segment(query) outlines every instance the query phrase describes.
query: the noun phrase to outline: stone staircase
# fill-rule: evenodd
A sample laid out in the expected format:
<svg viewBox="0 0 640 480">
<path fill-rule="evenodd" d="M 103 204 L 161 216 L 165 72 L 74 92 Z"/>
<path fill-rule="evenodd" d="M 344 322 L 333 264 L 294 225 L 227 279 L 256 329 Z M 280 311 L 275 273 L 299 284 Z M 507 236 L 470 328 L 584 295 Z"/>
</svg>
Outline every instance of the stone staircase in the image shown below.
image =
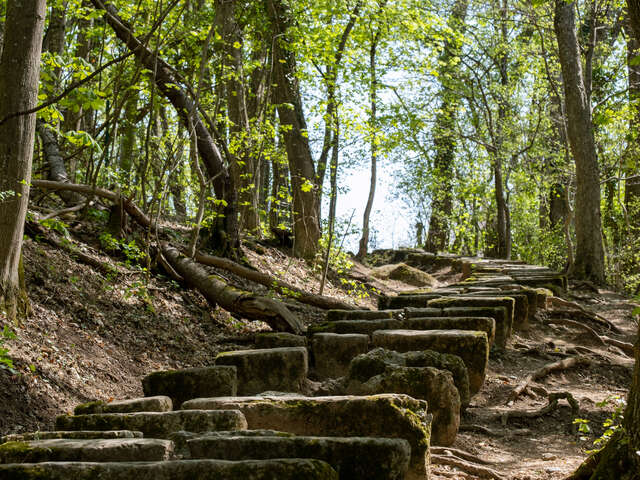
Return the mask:
<svg viewBox="0 0 640 480">
<path fill-rule="evenodd" d="M 545 308 L 547 297 L 567 286 L 567 279 L 557 272 L 516 262 L 431 254 L 416 250 L 374 252 L 393 262 L 403 262 L 427 272 L 448 267 L 463 278 L 458 283 L 434 290 L 418 290 L 380 299 L 379 310 L 329 310 L 326 321 L 309 327 L 306 336 L 278 333 L 256 334 L 255 349 L 221 353 L 211 367 L 155 372 L 142 379 L 144 398 L 109 402 L 98 401 L 78 406 L 72 415 L 58 416 L 55 431 L 9 436 L 0 439 L 0 480 L 61 479 L 171 480 L 202 479 L 425 479 L 429 477 L 429 444 L 448 446 L 455 441 L 461 413 L 484 383 L 490 353 L 507 348 L 513 330 L 525 330 L 538 309 Z"/>
</svg>

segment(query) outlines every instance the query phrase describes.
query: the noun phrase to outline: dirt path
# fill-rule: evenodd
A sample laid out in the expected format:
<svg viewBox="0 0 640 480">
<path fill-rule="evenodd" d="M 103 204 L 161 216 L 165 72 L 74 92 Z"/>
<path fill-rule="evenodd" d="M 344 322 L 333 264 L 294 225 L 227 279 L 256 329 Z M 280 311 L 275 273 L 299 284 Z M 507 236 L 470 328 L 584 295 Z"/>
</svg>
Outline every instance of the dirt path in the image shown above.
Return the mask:
<svg viewBox="0 0 640 480">
<path fill-rule="evenodd" d="M 531 325 L 530 330 L 515 335 L 505 353 L 490 358 L 490 368 L 482 391 L 472 400 L 472 404 L 463 416 L 462 424 L 488 429 L 486 433 L 462 431 L 458 434 L 454 447 L 471 453 L 491 463 L 490 467 L 500 473 L 505 479 L 524 480 L 561 479 L 574 470 L 594 447 L 593 443 L 604 431 L 603 422 L 610 417 L 621 399 L 625 398 L 631 379 L 633 360 L 615 348 L 595 345 L 591 338 L 578 329 L 544 324 L 543 320 L 548 320 L 549 312 L 542 312 Z M 605 317 L 622 330 L 622 334 L 614 335 L 590 324 L 602 334 L 628 342 L 633 342 L 636 327 L 632 317 L 633 306 L 627 298 L 608 291 L 592 292 L 579 290 L 572 299 Z M 575 352 L 576 347 L 589 348 L 593 353 L 586 353 L 591 365 L 551 374 L 539 382 L 534 382 L 533 395 L 524 394 L 512 405 L 508 406 L 509 395 L 515 386 L 529 374 L 544 365 L 585 351 Z M 579 417 L 588 421 L 589 433 L 578 432 L 570 405 L 562 399 L 557 409 L 538 418 L 510 419 L 505 426 L 501 418 L 503 413 L 516 410 L 535 411 L 547 405 L 547 399 L 540 387 L 549 392 L 568 392 L 578 401 L 580 409 Z M 433 479 L 481 478 L 447 466 L 433 466 Z"/>
</svg>

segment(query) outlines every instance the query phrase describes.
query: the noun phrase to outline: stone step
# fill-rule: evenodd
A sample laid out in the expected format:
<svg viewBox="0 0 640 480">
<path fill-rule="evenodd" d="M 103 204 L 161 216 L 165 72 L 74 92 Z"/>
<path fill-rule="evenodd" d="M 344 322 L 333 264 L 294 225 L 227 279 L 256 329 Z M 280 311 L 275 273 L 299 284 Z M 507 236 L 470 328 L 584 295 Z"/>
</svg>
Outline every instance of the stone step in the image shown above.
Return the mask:
<svg viewBox="0 0 640 480">
<path fill-rule="evenodd" d="M 453 329 L 462 330 L 485 331 L 492 345 L 495 338 L 495 320 L 491 317 L 475 317 L 471 316 L 465 317 L 428 317 L 423 317 L 400 319 L 360 320 L 348 320 L 322 323 L 309 326 L 307 331 L 309 335 L 328 334 L 362 334 L 371 336 L 375 330 L 397 329 L 422 330 L 440 330 Z"/>
<path fill-rule="evenodd" d="M 437 352 L 433 350 L 426 350 L 402 353 L 381 348 L 376 348 L 364 354 L 360 355 L 352 360 L 346 381 L 348 385 L 351 381 L 364 382 L 377 375 L 384 373 L 388 366 L 425 367 L 431 367 L 450 372 L 459 394 L 462 406 L 466 407 L 470 401 L 469 378 L 467 367 L 459 356 Z"/>
<path fill-rule="evenodd" d="M 535 313 L 535 292 L 528 295 L 523 291 L 519 291 L 513 290 L 507 291 L 495 288 L 490 288 L 476 287 L 478 288 L 461 289 L 449 291 L 443 291 L 420 293 L 416 292 L 411 295 L 415 298 L 419 296 L 428 299 L 425 304 L 424 306 L 430 306 L 429 301 L 442 298 L 483 298 L 487 297 L 496 298 L 509 298 L 513 299 L 515 303 L 513 313 L 513 324 L 516 329 L 527 329 L 529 320 Z M 534 310 L 530 318 L 529 299 L 530 295 L 534 305 Z M 508 308 L 510 308 L 510 304 L 503 304 Z M 479 303 L 478 306 L 486 306 Z"/>
<path fill-rule="evenodd" d="M 404 309 L 404 317 L 408 319 L 417 318 L 446 317 L 488 317 L 493 319 L 495 323 L 495 336 L 494 343 L 497 348 L 502 349 L 506 348 L 507 341 L 510 330 L 510 323 L 507 309 L 503 307 L 450 307 L 441 309 L 429 307 L 425 308 L 417 308 L 409 307 Z"/>
<path fill-rule="evenodd" d="M 155 396 L 153 397 L 147 397 L 132 399 L 112 401 L 113 402 L 95 401 L 79 405 L 74 410 L 74 414 L 79 415 L 99 413 L 121 413 L 144 412 L 165 412 L 173 410 L 173 402 L 168 396 Z"/>
<path fill-rule="evenodd" d="M 115 462 L 156 461 L 169 460 L 173 453 L 173 443 L 168 440 L 136 438 L 132 439 L 60 439 L 34 440 L 23 442 L 10 442 L 0 445 L 0 463 L 4 464 L 13 463 L 68 462 Z"/>
<path fill-rule="evenodd" d="M 123 480 L 250 480 L 338 480 L 338 474 L 325 462 L 313 459 L 276 459 L 272 460 L 252 460 L 237 462 L 218 460 L 190 460 L 163 462 L 84 463 L 78 462 L 53 462 L 30 464 L 16 464 L 0 465 L 0 479 L 5 480 Z"/>
<path fill-rule="evenodd" d="M 373 333 L 373 345 L 394 351 L 403 352 L 430 350 L 457 355 L 462 359 L 468 369 L 470 393 L 474 395 L 480 390 L 485 379 L 488 362 L 489 350 L 487 337 L 485 332 L 478 332 L 458 330 L 432 330 L 428 331 L 406 330 L 381 330 Z"/>
<path fill-rule="evenodd" d="M 195 432 L 226 430 L 242 430 L 247 428 L 247 423 L 241 412 L 228 409 L 217 411 L 213 409 L 201 410 L 176 411 L 168 412 L 150 412 L 98 414 L 71 416 L 65 415 L 56 417 L 56 429 L 61 430 L 130 430 L 141 431 L 145 437 L 160 438 L 167 438 L 171 433 L 183 430 Z"/>
<path fill-rule="evenodd" d="M 388 319 L 393 318 L 395 313 L 400 313 L 400 310 L 395 311 L 387 310 L 328 310 L 326 317 L 326 321 L 356 320 L 369 320 Z"/>
<path fill-rule="evenodd" d="M 190 399 L 208 396 L 237 395 L 237 375 L 234 367 L 226 366 L 215 366 L 213 367 L 202 367 L 177 370 L 171 370 L 154 372 L 143 378 L 142 383 L 144 394 L 147 397 L 163 395 L 171 398 L 174 409 L 179 409 L 183 402 Z"/>
<path fill-rule="evenodd" d="M 316 375 L 320 378 L 337 378 L 346 375 L 349 369 L 350 362 L 355 356 L 368 352 L 369 342 L 369 335 L 363 334 L 354 334 L 317 333 L 312 336 L 312 350 Z"/>
<path fill-rule="evenodd" d="M 66 439 L 100 439 L 133 438 L 143 438 L 143 432 L 126 430 L 118 430 L 114 431 L 50 431 L 34 432 L 19 434 L 12 434 L 0 437 L 0 444 L 12 441 L 17 442 L 36 440 L 43 440 L 63 438 Z"/>
<path fill-rule="evenodd" d="M 433 415 L 432 426 L 431 445 L 449 446 L 454 443 L 460 422 L 461 400 L 451 372 L 430 367 L 413 367 L 388 365 L 383 372 L 368 379 L 364 382 L 351 380 L 347 384 L 346 389 L 348 394 L 355 395 L 372 395 L 386 393 L 406 394 L 416 399 L 421 399 L 426 401 L 428 405 L 428 412 Z"/>
<path fill-rule="evenodd" d="M 505 335 L 508 339 L 511 335 L 514 321 L 515 303 L 514 298 L 502 296 L 500 297 L 492 296 L 488 297 L 484 296 L 457 296 L 455 297 L 445 297 L 428 300 L 426 306 L 445 309 L 450 308 L 485 307 L 503 307 L 507 310 L 506 329 Z"/>
<path fill-rule="evenodd" d="M 307 458 L 325 461 L 337 471 L 341 480 L 369 480 L 404 479 L 408 469 L 411 450 L 409 443 L 402 439 L 359 437 L 324 437 L 290 436 L 280 433 L 268 435 L 258 435 L 214 434 L 193 438 L 187 442 L 191 458 L 200 459 L 204 458 L 242 461 L 252 459 L 293 458 Z"/>
<path fill-rule="evenodd" d="M 306 347 L 307 341 L 305 336 L 284 332 L 263 332 L 255 335 L 255 347 L 258 349 L 278 348 L 289 347 Z"/>
<path fill-rule="evenodd" d="M 408 478 L 417 479 L 424 479 L 428 471 L 428 453 L 431 425 L 431 415 L 427 413 L 427 403 L 423 400 L 414 399 L 406 395 L 394 394 L 384 394 L 365 397 L 351 396 L 308 397 L 300 396 L 276 396 L 211 398 L 195 399 L 184 403 L 183 409 L 230 409 L 239 410 L 245 415 L 250 429 L 273 429 L 308 436 L 356 436 L 401 438 L 407 440 L 411 447 L 411 457 Z"/>
<path fill-rule="evenodd" d="M 308 372 L 308 355 L 306 347 L 290 347 L 286 348 L 260 349 L 225 352 L 218 355 L 215 360 L 216 365 L 230 366 L 235 367 L 238 375 L 238 395 L 252 395 L 268 391 L 275 391 L 297 393 L 302 391 Z"/>
</svg>

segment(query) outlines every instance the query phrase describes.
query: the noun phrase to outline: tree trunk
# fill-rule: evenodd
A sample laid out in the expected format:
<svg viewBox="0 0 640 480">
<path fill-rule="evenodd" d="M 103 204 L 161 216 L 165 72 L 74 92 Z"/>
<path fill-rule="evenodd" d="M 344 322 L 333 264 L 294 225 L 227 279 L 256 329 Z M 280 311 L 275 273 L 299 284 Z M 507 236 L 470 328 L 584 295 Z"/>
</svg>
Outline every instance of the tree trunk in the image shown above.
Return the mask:
<svg viewBox="0 0 640 480">
<path fill-rule="evenodd" d="M 280 0 L 267 0 L 267 11 L 271 25 L 273 37 L 274 94 L 281 126 L 285 128 L 283 134 L 290 170 L 293 201 L 293 209 L 294 255 L 311 261 L 316 254 L 320 237 L 319 201 L 315 191 L 316 185 L 316 174 L 308 139 L 307 130 L 296 73 L 297 69 L 294 52 L 290 51 L 287 45 L 287 33 L 292 21 L 291 13 L 288 6 Z"/>
<path fill-rule="evenodd" d="M 629 97 L 631 112 L 629 127 L 630 140 L 624 166 L 624 173 L 626 178 L 624 202 L 629 228 L 635 232 L 635 239 L 640 231 L 640 64 L 631 61 L 640 55 L 640 44 L 631 31 L 627 33 L 627 58 Z"/>
<path fill-rule="evenodd" d="M 237 218 L 237 194 L 233 181 L 225 165 L 225 160 L 198 112 L 198 107 L 181 86 L 182 82 L 168 64 L 145 46 L 132 32 L 129 24 L 118 16 L 113 6 L 103 4 L 102 0 L 91 0 L 95 8 L 105 10 L 105 19 L 117 36 L 135 55 L 138 60 L 148 69 L 155 72 L 155 82 L 160 92 L 171 102 L 183 124 L 187 129 L 192 124 L 194 128 L 197 141 L 198 153 L 204 164 L 211 179 L 217 199 L 225 201 L 221 223 L 216 229 L 216 248 L 225 255 L 235 256 L 239 245 L 239 236 Z"/>
<path fill-rule="evenodd" d="M 370 217 L 373 205 L 377 180 L 377 169 L 378 145 L 376 136 L 377 132 L 377 97 L 378 83 L 376 70 L 377 66 L 377 48 L 382 30 L 378 29 L 374 37 L 370 47 L 369 57 L 370 63 L 370 83 L 369 87 L 370 103 L 371 112 L 369 121 L 370 147 L 370 159 L 371 171 L 369 192 L 364 212 L 363 219 L 362 235 L 359 244 L 359 249 L 355 257 L 362 261 L 367 256 L 370 233 Z"/>
<path fill-rule="evenodd" d="M 559 50 L 559 56 L 562 70 L 567 118 L 568 139 L 576 165 L 576 183 L 577 187 L 575 205 L 576 252 L 572 275 L 578 278 L 590 280 L 601 285 L 605 281 L 604 260 L 600 205 L 600 185 L 599 172 L 588 93 L 585 87 L 579 46 L 576 31 L 574 3 L 561 0 L 556 0 L 554 24 Z"/>
<path fill-rule="evenodd" d="M 440 57 L 439 77 L 441 81 L 440 97 L 441 101 L 433 129 L 433 139 L 435 152 L 434 159 L 433 177 L 434 183 L 430 219 L 425 250 L 435 252 L 446 250 L 449 239 L 449 221 L 452 211 L 452 186 L 453 170 L 457 145 L 455 127 L 459 106 L 460 98 L 453 87 L 460 69 L 457 60 L 462 51 L 462 41 L 454 37 L 445 41 L 444 49 Z M 469 0 L 456 0 L 448 23 L 454 32 L 464 33 Z"/>
<path fill-rule="evenodd" d="M 0 125 L 0 209 L 0 312 L 5 311 L 10 320 L 28 313 L 28 300 L 20 272 L 23 232 L 28 203 L 36 119 L 35 114 L 16 116 Z M 42 40 L 46 11 L 46 0 L 9 0 L 7 4 L 6 27 L 3 52 L 0 61 L 0 119 L 14 113 L 34 108 L 37 101 Z"/>
</svg>

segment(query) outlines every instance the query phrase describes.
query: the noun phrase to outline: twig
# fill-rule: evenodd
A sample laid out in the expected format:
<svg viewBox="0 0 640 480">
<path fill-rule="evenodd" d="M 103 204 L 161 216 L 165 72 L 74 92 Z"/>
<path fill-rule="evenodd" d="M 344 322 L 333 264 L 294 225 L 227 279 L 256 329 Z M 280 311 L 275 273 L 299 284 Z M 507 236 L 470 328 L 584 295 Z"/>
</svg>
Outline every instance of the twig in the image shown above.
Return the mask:
<svg viewBox="0 0 640 480">
<path fill-rule="evenodd" d="M 557 371 L 564 370 L 578 366 L 590 364 L 590 360 L 586 357 L 582 356 L 574 356 L 548 364 L 530 374 L 519 384 L 514 388 L 509 397 L 507 405 L 510 405 L 517 400 L 519 396 L 523 393 L 532 381 L 541 379 L 551 373 Z"/>
</svg>

